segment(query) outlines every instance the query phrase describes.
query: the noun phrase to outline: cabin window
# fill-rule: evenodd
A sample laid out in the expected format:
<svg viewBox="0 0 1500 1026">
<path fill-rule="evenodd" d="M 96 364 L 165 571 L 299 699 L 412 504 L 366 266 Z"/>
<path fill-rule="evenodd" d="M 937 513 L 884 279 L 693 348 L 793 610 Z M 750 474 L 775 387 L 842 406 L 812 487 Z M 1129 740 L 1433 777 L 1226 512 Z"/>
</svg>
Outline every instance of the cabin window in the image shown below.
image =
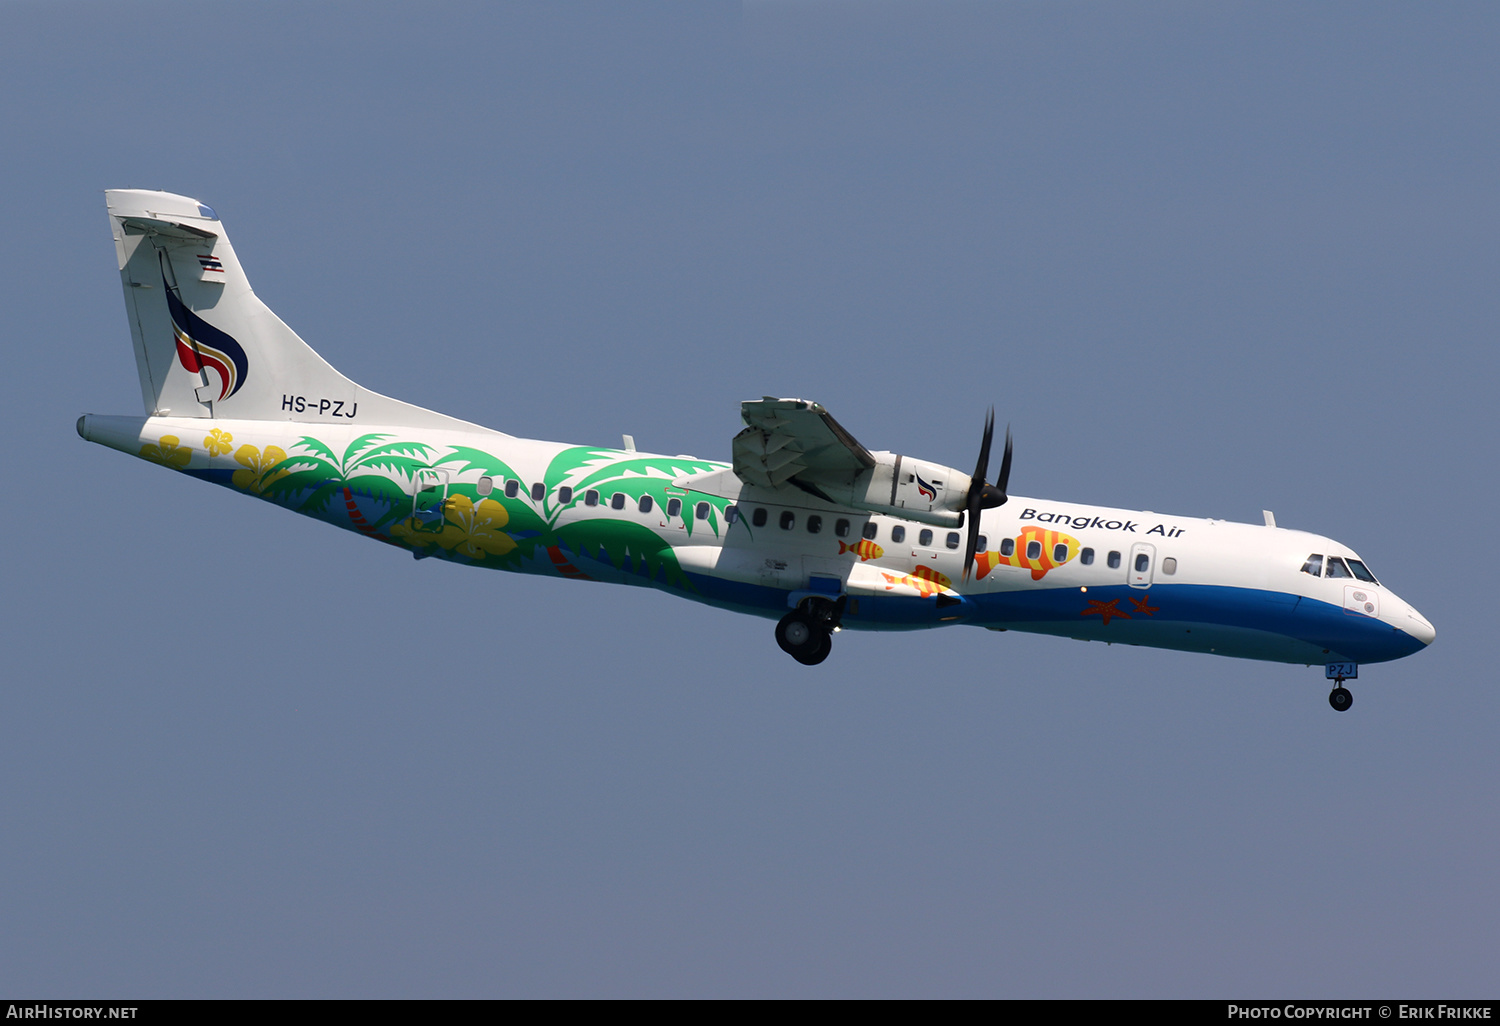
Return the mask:
<svg viewBox="0 0 1500 1026">
<path fill-rule="evenodd" d="M 1148 570 L 1150 562 L 1150 558 L 1148 554 L 1144 553 L 1139 553 L 1136 557 L 1134 562 L 1135 572 L 1140 573 L 1144 573 Z"/>
<path fill-rule="evenodd" d="M 1026 559 L 1035 560 L 1040 558 L 1042 549 L 1041 541 L 1036 540 L 1032 540 L 1027 543 L 1026 550 Z"/>
<path fill-rule="evenodd" d="M 625 506 L 627 497 L 622 493 L 617 492 L 612 495 L 610 504 L 612 509 L 617 510 L 623 510 Z"/>
<path fill-rule="evenodd" d="M 846 519 L 841 518 L 836 520 L 834 532 L 837 537 L 842 538 L 848 536 L 850 528 L 850 522 Z"/>
<path fill-rule="evenodd" d="M 1302 567 L 1302 572 L 1309 574 L 1315 577 L 1320 577 L 1324 557 L 1320 554 L 1311 554 L 1307 559 Z"/>
<path fill-rule="evenodd" d="M 573 489 L 569 486 L 561 486 L 558 490 L 558 500 L 560 504 L 567 505 L 571 503 L 573 499 Z"/>
<path fill-rule="evenodd" d="M 519 490 L 519 482 L 513 479 L 506 481 L 504 488 L 504 493 L 506 497 L 511 498 L 517 497 Z"/>
<path fill-rule="evenodd" d="M 1065 543 L 1058 543 L 1054 545 L 1052 559 L 1055 564 L 1061 564 L 1067 561 L 1068 557 L 1067 550 L 1069 549 Z"/>
<path fill-rule="evenodd" d="M 878 526 L 873 520 L 865 523 L 862 529 L 862 538 L 869 540 L 873 540 L 877 537 L 878 531 Z"/>
<path fill-rule="evenodd" d="M 946 536 L 945 543 L 947 548 L 951 550 L 955 550 L 959 547 L 960 541 L 960 535 L 956 532 L 949 532 Z"/>
<path fill-rule="evenodd" d="M 986 535 L 979 535 L 977 539 L 977 546 L 976 551 L 987 551 L 988 547 L 988 540 Z"/>
<path fill-rule="evenodd" d="M 593 507 L 598 506 L 600 496 L 598 490 L 590 489 L 585 492 L 584 502 L 586 506 Z"/>
<path fill-rule="evenodd" d="M 1080 563 L 1083 565 L 1092 565 L 1094 561 L 1095 555 L 1094 551 L 1090 546 L 1081 550 L 1079 556 Z"/>
<path fill-rule="evenodd" d="M 492 492 L 494 485 L 493 478 L 486 475 L 480 477 L 476 485 L 476 490 L 479 495 L 486 496 Z"/>
<path fill-rule="evenodd" d="M 779 521 L 779 526 L 784 530 L 790 530 L 794 528 L 795 524 L 795 514 L 789 510 L 785 510 L 780 514 Z"/>
<path fill-rule="evenodd" d="M 1012 557 L 1015 551 L 1015 539 L 1011 538 L 1006 538 L 1001 541 L 1000 550 L 1001 555 L 1005 557 Z"/>
<path fill-rule="evenodd" d="M 1171 575 L 1175 574 L 1177 567 L 1177 560 L 1173 557 L 1165 557 L 1161 565 L 1161 572 L 1166 575 Z"/>
<path fill-rule="evenodd" d="M 930 529 L 922 529 L 919 533 L 919 540 L 918 544 L 923 547 L 930 547 L 933 540 L 933 531 Z"/>
<path fill-rule="evenodd" d="M 530 492 L 531 499 L 535 501 L 540 501 L 544 498 L 546 491 L 545 484 L 538 482 L 532 485 Z"/>
<path fill-rule="evenodd" d="M 892 527 L 891 532 L 891 539 L 893 543 L 899 543 L 904 541 L 906 531 L 903 525 L 897 525 Z"/>
<path fill-rule="evenodd" d="M 1110 551 L 1107 557 L 1107 564 L 1110 569 L 1118 569 L 1121 565 L 1121 553 L 1118 551 Z"/>
<path fill-rule="evenodd" d="M 709 516 L 711 507 L 709 503 L 705 501 L 700 501 L 695 508 L 695 518 L 699 520 L 707 520 Z"/>
<path fill-rule="evenodd" d="M 1331 578 L 1348 578 L 1352 576 L 1341 558 L 1334 556 L 1329 556 L 1327 560 L 1326 577 Z"/>
<path fill-rule="evenodd" d="M 754 509 L 752 516 L 752 522 L 754 526 L 759 527 L 764 526 L 767 522 L 767 510 L 761 506 Z"/>
<path fill-rule="evenodd" d="M 647 514 L 651 512 L 653 508 L 653 498 L 649 495 L 643 495 L 638 502 L 638 509 L 640 513 Z"/>
<path fill-rule="evenodd" d="M 1347 562 L 1355 577 L 1362 581 L 1374 584 L 1378 584 L 1377 580 L 1362 561 L 1350 557 Z"/>
<path fill-rule="evenodd" d="M 724 517 L 727 524 L 733 524 L 739 521 L 739 512 L 737 506 L 733 505 L 726 506 Z M 705 511 L 701 518 L 706 519 L 707 513 Z M 700 503 L 700 507 L 706 507 L 707 503 Z"/>
<path fill-rule="evenodd" d="M 822 528 L 822 518 L 818 515 L 809 515 L 806 524 L 806 531 L 811 534 L 816 534 L 820 532 Z"/>
<path fill-rule="evenodd" d="M 680 499 L 675 497 L 668 500 L 665 514 L 669 517 L 676 517 L 680 515 L 682 507 L 682 503 Z"/>
</svg>

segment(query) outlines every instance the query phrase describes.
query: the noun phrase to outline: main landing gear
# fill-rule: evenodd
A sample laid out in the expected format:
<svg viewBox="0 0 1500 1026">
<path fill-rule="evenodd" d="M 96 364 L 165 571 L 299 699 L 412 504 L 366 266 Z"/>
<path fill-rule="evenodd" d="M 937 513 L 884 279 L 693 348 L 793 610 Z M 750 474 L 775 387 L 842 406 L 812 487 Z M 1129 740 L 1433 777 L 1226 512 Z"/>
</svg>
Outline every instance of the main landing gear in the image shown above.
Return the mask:
<svg viewBox="0 0 1500 1026">
<path fill-rule="evenodd" d="M 824 600 L 808 600 L 780 620 L 775 631 L 778 645 L 800 663 L 807 665 L 817 665 L 827 658 L 832 646 L 831 634 L 838 629 L 847 599 L 842 597 L 835 602 Z"/>
</svg>

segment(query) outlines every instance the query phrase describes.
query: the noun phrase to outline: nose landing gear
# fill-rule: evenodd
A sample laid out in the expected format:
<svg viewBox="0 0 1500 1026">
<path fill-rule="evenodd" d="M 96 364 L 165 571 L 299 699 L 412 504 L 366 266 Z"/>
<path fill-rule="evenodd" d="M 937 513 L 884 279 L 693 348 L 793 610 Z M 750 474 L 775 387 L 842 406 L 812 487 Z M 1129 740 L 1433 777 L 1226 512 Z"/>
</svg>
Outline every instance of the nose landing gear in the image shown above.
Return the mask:
<svg viewBox="0 0 1500 1026">
<path fill-rule="evenodd" d="M 836 602 L 809 600 L 785 616 L 778 622 L 775 633 L 778 645 L 800 663 L 807 665 L 815 665 L 825 661 L 832 647 L 831 634 L 838 629 L 847 598 L 842 597 Z"/>
<path fill-rule="evenodd" d="M 1352 694 L 1344 686 L 1345 680 L 1358 678 L 1358 667 L 1356 663 L 1345 662 L 1327 664 L 1324 675 L 1335 683 L 1329 695 L 1329 704 L 1335 710 L 1341 712 L 1347 711 L 1352 704 Z"/>
</svg>

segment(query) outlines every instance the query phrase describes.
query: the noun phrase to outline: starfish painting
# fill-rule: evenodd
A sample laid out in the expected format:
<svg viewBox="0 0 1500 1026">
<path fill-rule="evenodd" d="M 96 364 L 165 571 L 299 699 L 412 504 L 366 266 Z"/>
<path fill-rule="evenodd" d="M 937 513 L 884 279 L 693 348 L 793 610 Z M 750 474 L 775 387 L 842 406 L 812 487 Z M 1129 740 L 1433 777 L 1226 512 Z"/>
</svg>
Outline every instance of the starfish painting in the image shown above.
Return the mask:
<svg viewBox="0 0 1500 1026">
<path fill-rule="evenodd" d="M 1159 607 L 1154 607 L 1150 606 L 1148 597 L 1137 598 L 1132 596 L 1129 601 L 1134 607 L 1136 612 L 1145 614 L 1150 616 L 1159 611 Z"/>
<path fill-rule="evenodd" d="M 1131 619 L 1130 615 L 1115 608 L 1120 599 L 1110 600 L 1111 601 L 1088 600 L 1088 607 L 1079 614 L 1088 615 L 1097 614 L 1102 617 L 1103 625 L 1107 626 L 1112 617 Z"/>
</svg>

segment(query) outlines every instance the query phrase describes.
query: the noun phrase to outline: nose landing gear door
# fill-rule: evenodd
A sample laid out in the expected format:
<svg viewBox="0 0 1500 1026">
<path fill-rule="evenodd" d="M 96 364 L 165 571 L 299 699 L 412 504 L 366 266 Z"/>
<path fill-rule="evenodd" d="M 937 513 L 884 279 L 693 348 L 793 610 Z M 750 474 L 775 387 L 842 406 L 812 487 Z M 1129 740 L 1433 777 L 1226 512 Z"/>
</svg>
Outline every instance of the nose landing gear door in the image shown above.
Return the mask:
<svg viewBox="0 0 1500 1026">
<path fill-rule="evenodd" d="M 1133 545 L 1131 549 L 1128 582 L 1131 588 L 1150 588 L 1153 579 L 1155 558 L 1154 545 L 1141 542 Z"/>
</svg>

